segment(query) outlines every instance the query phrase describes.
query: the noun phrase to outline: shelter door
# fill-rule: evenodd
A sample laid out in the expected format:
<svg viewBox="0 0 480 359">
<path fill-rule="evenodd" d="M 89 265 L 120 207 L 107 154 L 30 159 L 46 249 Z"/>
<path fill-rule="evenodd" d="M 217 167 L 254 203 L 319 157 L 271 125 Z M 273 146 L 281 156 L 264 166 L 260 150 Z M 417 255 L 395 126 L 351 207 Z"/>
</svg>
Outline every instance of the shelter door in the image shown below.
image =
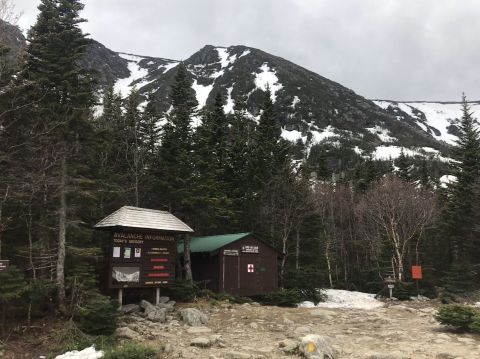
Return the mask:
<svg viewBox="0 0 480 359">
<path fill-rule="evenodd" d="M 233 293 L 238 292 L 239 288 L 239 282 L 240 284 L 239 277 L 240 273 L 239 272 L 239 260 L 240 258 L 237 254 L 236 256 L 232 255 L 224 255 L 223 260 L 223 281 L 222 285 L 223 291 Z"/>
</svg>

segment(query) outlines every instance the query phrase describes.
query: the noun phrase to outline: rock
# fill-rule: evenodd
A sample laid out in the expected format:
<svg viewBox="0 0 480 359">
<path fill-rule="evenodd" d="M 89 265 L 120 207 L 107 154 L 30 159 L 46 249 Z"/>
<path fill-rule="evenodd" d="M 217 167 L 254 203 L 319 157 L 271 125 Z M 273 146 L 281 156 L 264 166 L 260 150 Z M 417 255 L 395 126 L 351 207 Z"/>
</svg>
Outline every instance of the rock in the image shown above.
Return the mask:
<svg viewBox="0 0 480 359">
<path fill-rule="evenodd" d="M 249 359 L 253 357 L 250 354 L 242 352 L 235 351 L 231 351 L 226 353 L 225 357 L 229 359 Z"/>
<path fill-rule="evenodd" d="M 192 327 L 187 329 L 187 333 L 192 334 L 196 334 L 211 333 L 212 331 L 210 328 L 206 327 Z"/>
<path fill-rule="evenodd" d="M 140 306 L 136 304 L 129 304 L 121 306 L 121 310 L 122 314 L 127 314 L 136 313 L 140 312 Z"/>
<path fill-rule="evenodd" d="M 294 331 L 294 333 L 299 334 L 306 334 L 310 332 L 311 330 L 312 329 L 308 326 L 299 326 L 301 327 L 297 327 Z"/>
<path fill-rule="evenodd" d="M 149 302 L 145 300 L 141 300 L 140 304 L 138 305 L 146 312 L 150 310 L 155 307 L 154 305 Z"/>
<path fill-rule="evenodd" d="M 252 322 L 248 325 L 253 329 L 257 329 L 258 328 L 258 324 L 256 322 Z"/>
<path fill-rule="evenodd" d="M 155 306 L 155 308 L 164 309 L 169 312 L 172 312 L 174 309 L 174 305 L 169 302 L 167 303 L 159 303 L 159 304 Z"/>
<path fill-rule="evenodd" d="M 194 338 L 190 343 L 191 346 L 201 347 L 203 348 L 210 347 L 212 344 L 208 338 L 204 337 L 196 337 L 198 338 Z"/>
<path fill-rule="evenodd" d="M 296 352 L 298 348 L 299 344 L 298 342 L 291 339 L 285 339 L 278 344 L 282 351 L 288 354 L 292 354 Z"/>
<path fill-rule="evenodd" d="M 409 357 L 401 355 L 393 354 L 371 354 L 365 359 L 409 359 Z"/>
<path fill-rule="evenodd" d="M 194 308 L 187 308 L 180 310 L 180 314 L 184 322 L 191 326 L 200 326 L 208 323 L 208 316 L 200 311 Z"/>
<path fill-rule="evenodd" d="M 148 310 L 148 314 L 146 311 L 146 318 L 151 321 L 156 322 L 165 323 L 166 321 L 166 317 L 167 309 L 163 308 L 153 307 L 153 309 Z"/>
<path fill-rule="evenodd" d="M 116 337 L 120 338 L 129 339 L 137 339 L 139 336 L 139 334 L 127 327 L 120 327 L 122 328 L 117 328 L 115 332 Z"/>
<path fill-rule="evenodd" d="M 170 298 L 166 296 L 160 296 L 159 299 L 159 303 L 166 303 L 170 301 Z"/>
<path fill-rule="evenodd" d="M 449 353 L 438 353 L 435 357 L 435 359 L 453 359 L 457 358 L 457 356 Z"/>
<path fill-rule="evenodd" d="M 332 348 L 325 337 L 319 335 L 309 334 L 301 339 L 301 343 L 299 345 L 299 350 L 306 358 L 319 359 L 336 359 Z"/>
</svg>

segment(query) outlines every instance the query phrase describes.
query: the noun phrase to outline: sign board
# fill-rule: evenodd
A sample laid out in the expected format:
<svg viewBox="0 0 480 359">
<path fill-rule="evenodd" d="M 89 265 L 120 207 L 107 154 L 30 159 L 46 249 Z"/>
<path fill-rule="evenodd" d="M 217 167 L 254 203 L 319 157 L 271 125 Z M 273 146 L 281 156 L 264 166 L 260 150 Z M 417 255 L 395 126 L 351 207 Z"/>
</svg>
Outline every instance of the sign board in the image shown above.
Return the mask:
<svg viewBox="0 0 480 359">
<path fill-rule="evenodd" d="M 112 241 L 109 254 L 109 274 L 110 272 L 109 285 L 110 288 L 143 287 L 157 287 L 172 284 L 175 280 L 176 245 L 174 236 L 149 233 L 114 232 L 112 236 Z"/>
<path fill-rule="evenodd" d="M 394 288 L 394 284 L 389 284 L 387 285 L 389 289 L 393 289 Z"/>
<path fill-rule="evenodd" d="M 255 264 L 247 264 L 247 272 L 250 273 L 254 273 L 255 270 L 254 265 Z"/>
<path fill-rule="evenodd" d="M 224 256 L 239 256 L 239 254 L 238 250 L 224 250 L 223 252 Z"/>
<path fill-rule="evenodd" d="M 259 253 L 259 247 L 257 246 L 242 246 L 242 252 L 245 253 Z"/>
<path fill-rule="evenodd" d="M 422 271 L 422 267 L 417 265 L 418 266 L 412 266 L 411 270 L 412 272 L 412 279 L 417 280 L 421 280 L 423 278 Z"/>
<path fill-rule="evenodd" d="M 5 271 L 9 268 L 9 260 L 0 260 L 0 272 Z"/>
</svg>

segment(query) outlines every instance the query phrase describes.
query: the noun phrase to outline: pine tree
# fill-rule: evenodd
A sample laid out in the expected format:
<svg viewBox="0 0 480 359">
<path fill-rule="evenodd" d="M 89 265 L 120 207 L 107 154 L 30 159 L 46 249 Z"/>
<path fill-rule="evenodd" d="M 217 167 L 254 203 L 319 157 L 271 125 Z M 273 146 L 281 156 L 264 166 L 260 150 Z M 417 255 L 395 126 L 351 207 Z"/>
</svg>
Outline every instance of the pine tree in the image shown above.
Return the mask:
<svg viewBox="0 0 480 359">
<path fill-rule="evenodd" d="M 193 135 L 191 124 L 192 119 L 195 114 L 198 103 L 191 87 L 192 80 L 185 66 L 182 62 L 177 68 L 177 72 L 170 96 L 172 110 L 167 117 L 167 122 L 163 128 L 163 133 L 161 139 L 161 147 L 159 153 L 159 162 L 155 176 L 155 192 L 159 194 L 157 207 L 165 206 L 181 218 L 190 223 L 194 220 L 193 195 L 192 191 L 194 184 L 194 172 L 192 160 L 193 143 L 192 139 Z M 190 240 L 187 234 L 184 240 L 184 257 L 185 279 L 192 281 L 190 258 Z"/>
<path fill-rule="evenodd" d="M 478 199 L 475 195 L 475 182 L 479 179 L 480 163 L 480 139 L 476 121 L 472 116 L 468 103 L 464 95 L 462 107 L 463 114 L 459 126 L 459 131 L 458 140 L 453 153 L 454 159 L 458 161 L 453 164 L 453 168 L 457 181 L 449 183 L 448 190 L 448 201 L 444 215 L 444 228 L 445 234 L 450 243 L 454 261 L 466 261 L 471 263 L 473 253 L 471 251 L 477 235 L 475 231 L 476 219 L 476 215 L 474 209 L 474 205 Z"/>
<path fill-rule="evenodd" d="M 410 173 L 410 162 L 403 149 L 402 147 L 400 154 L 400 155 L 395 162 L 395 163 L 398 168 L 398 176 L 403 180 L 407 182 L 409 182 L 411 178 Z"/>
<path fill-rule="evenodd" d="M 196 226 L 197 230 L 204 230 L 209 233 L 214 232 L 218 232 L 225 224 L 230 222 L 233 216 L 231 206 L 231 201 L 228 194 L 228 185 L 226 179 L 227 175 L 228 157 L 228 122 L 223 108 L 224 102 L 221 94 L 217 93 L 213 106 L 205 111 L 202 120 L 202 124 L 196 130 L 195 137 L 195 153 L 193 157 L 195 161 L 195 171 L 196 175 L 195 184 L 195 207 L 197 223 Z"/>
<path fill-rule="evenodd" d="M 255 176 L 257 189 L 262 189 L 275 175 L 281 171 L 286 162 L 289 158 L 289 146 L 281 137 L 281 129 L 273 103 L 271 99 L 271 93 L 269 88 L 267 88 L 261 114 L 255 135 L 255 143 L 254 160 L 256 171 Z"/>
<path fill-rule="evenodd" d="M 83 21 L 78 15 L 84 6 L 78 0 L 43 0 L 39 7 L 40 12 L 36 23 L 29 32 L 26 67 L 23 76 L 38 85 L 42 94 L 41 100 L 38 105 L 36 115 L 42 118 L 43 122 L 42 136 L 40 146 L 51 146 L 53 155 L 52 161 L 54 165 L 50 174 L 57 178 L 58 224 L 57 240 L 58 244 L 57 257 L 56 282 L 58 289 L 58 305 L 61 312 L 66 314 L 65 268 L 67 225 L 67 210 L 69 206 L 67 194 L 72 177 L 78 177 L 85 168 L 77 163 L 84 154 L 84 146 L 92 135 L 92 127 L 88 120 L 94 100 L 92 88 L 93 84 L 91 73 L 79 67 L 79 62 L 90 42 L 82 32 L 79 25 Z"/>
</svg>

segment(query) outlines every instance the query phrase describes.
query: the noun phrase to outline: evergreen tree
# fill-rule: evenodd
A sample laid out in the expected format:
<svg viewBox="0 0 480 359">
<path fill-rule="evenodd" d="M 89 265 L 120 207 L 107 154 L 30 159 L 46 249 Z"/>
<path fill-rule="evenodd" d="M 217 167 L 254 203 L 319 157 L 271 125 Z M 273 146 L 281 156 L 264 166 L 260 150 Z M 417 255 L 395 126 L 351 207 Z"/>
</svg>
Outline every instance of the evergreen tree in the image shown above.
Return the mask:
<svg viewBox="0 0 480 359">
<path fill-rule="evenodd" d="M 192 80 L 185 66 L 182 62 L 177 68 L 177 72 L 170 96 L 172 110 L 167 116 L 167 122 L 163 128 L 162 141 L 159 153 L 159 162 L 155 176 L 155 192 L 160 195 L 157 198 L 157 207 L 165 206 L 181 218 L 191 224 L 194 219 L 193 197 L 194 173 L 192 157 L 193 145 L 192 141 L 193 133 L 191 125 L 192 118 L 196 113 L 197 101 L 191 87 Z M 184 263 L 185 279 L 191 281 L 192 277 L 190 258 L 190 238 L 186 235 L 184 241 Z"/>
<path fill-rule="evenodd" d="M 260 190 L 278 173 L 281 171 L 289 157 L 289 146 L 281 137 L 281 129 L 273 103 L 271 99 L 271 93 L 269 88 L 267 88 L 260 118 L 255 134 L 255 146 L 254 155 L 256 187 Z"/>
<path fill-rule="evenodd" d="M 458 140 L 454 152 L 454 158 L 457 162 L 453 162 L 453 169 L 457 180 L 448 184 L 448 201 L 444 215 L 444 228 L 445 234 L 450 243 L 454 261 L 465 261 L 470 262 L 473 258 L 475 254 L 471 251 L 478 235 L 474 230 L 476 223 L 476 215 L 474 209 L 474 205 L 478 199 L 475 195 L 475 182 L 479 179 L 480 161 L 480 139 L 476 121 L 473 117 L 464 95 L 462 107 L 463 113 L 459 126 Z"/>
<path fill-rule="evenodd" d="M 398 176 L 403 180 L 407 182 L 411 180 L 410 171 L 410 162 L 408 158 L 405 154 L 403 149 L 402 147 L 400 154 L 400 155 L 395 162 L 395 163 L 398 168 Z"/>
<path fill-rule="evenodd" d="M 233 216 L 231 206 L 231 202 L 228 192 L 228 186 L 226 181 L 228 161 L 228 122 L 223 108 L 224 102 L 221 94 L 217 93 L 213 106 L 205 111 L 202 118 L 202 124 L 196 129 L 195 136 L 195 153 L 193 157 L 195 161 L 195 207 L 197 223 L 195 228 L 200 231 L 204 230 L 209 233 L 217 232 L 224 227 L 226 223 L 230 223 Z"/>
<path fill-rule="evenodd" d="M 88 120 L 94 100 L 92 88 L 93 84 L 91 74 L 79 66 L 79 61 L 86 51 L 89 41 L 78 26 L 83 20 L 78 15 L 84 6 L 78 0 L 43 0 L 40 5 L 36 24 L 29 31 L 26 67 L 23 76 L 28 80 L 38 84 L 42 96 L 36 109 L 36 115 L 42 119 L 43 125 L 40 133 L 38 146 L 50 147 L 52 166 L 49 175 L 55 177 L 58 184 L 56 194 L 58 203 L 57 208 L 58 217 L 56 282 L 58 289 L 58 304 L 61 312 L 66 313 L 65 269 L 67 226 L 67 212 L 69 205 L 67 198 L 68 187 L 73 177 L 78 178 L 86 173 L 80 158 L 84 155 L 85 144 L 92 138 L 92 126 Z"/>
</svg>

